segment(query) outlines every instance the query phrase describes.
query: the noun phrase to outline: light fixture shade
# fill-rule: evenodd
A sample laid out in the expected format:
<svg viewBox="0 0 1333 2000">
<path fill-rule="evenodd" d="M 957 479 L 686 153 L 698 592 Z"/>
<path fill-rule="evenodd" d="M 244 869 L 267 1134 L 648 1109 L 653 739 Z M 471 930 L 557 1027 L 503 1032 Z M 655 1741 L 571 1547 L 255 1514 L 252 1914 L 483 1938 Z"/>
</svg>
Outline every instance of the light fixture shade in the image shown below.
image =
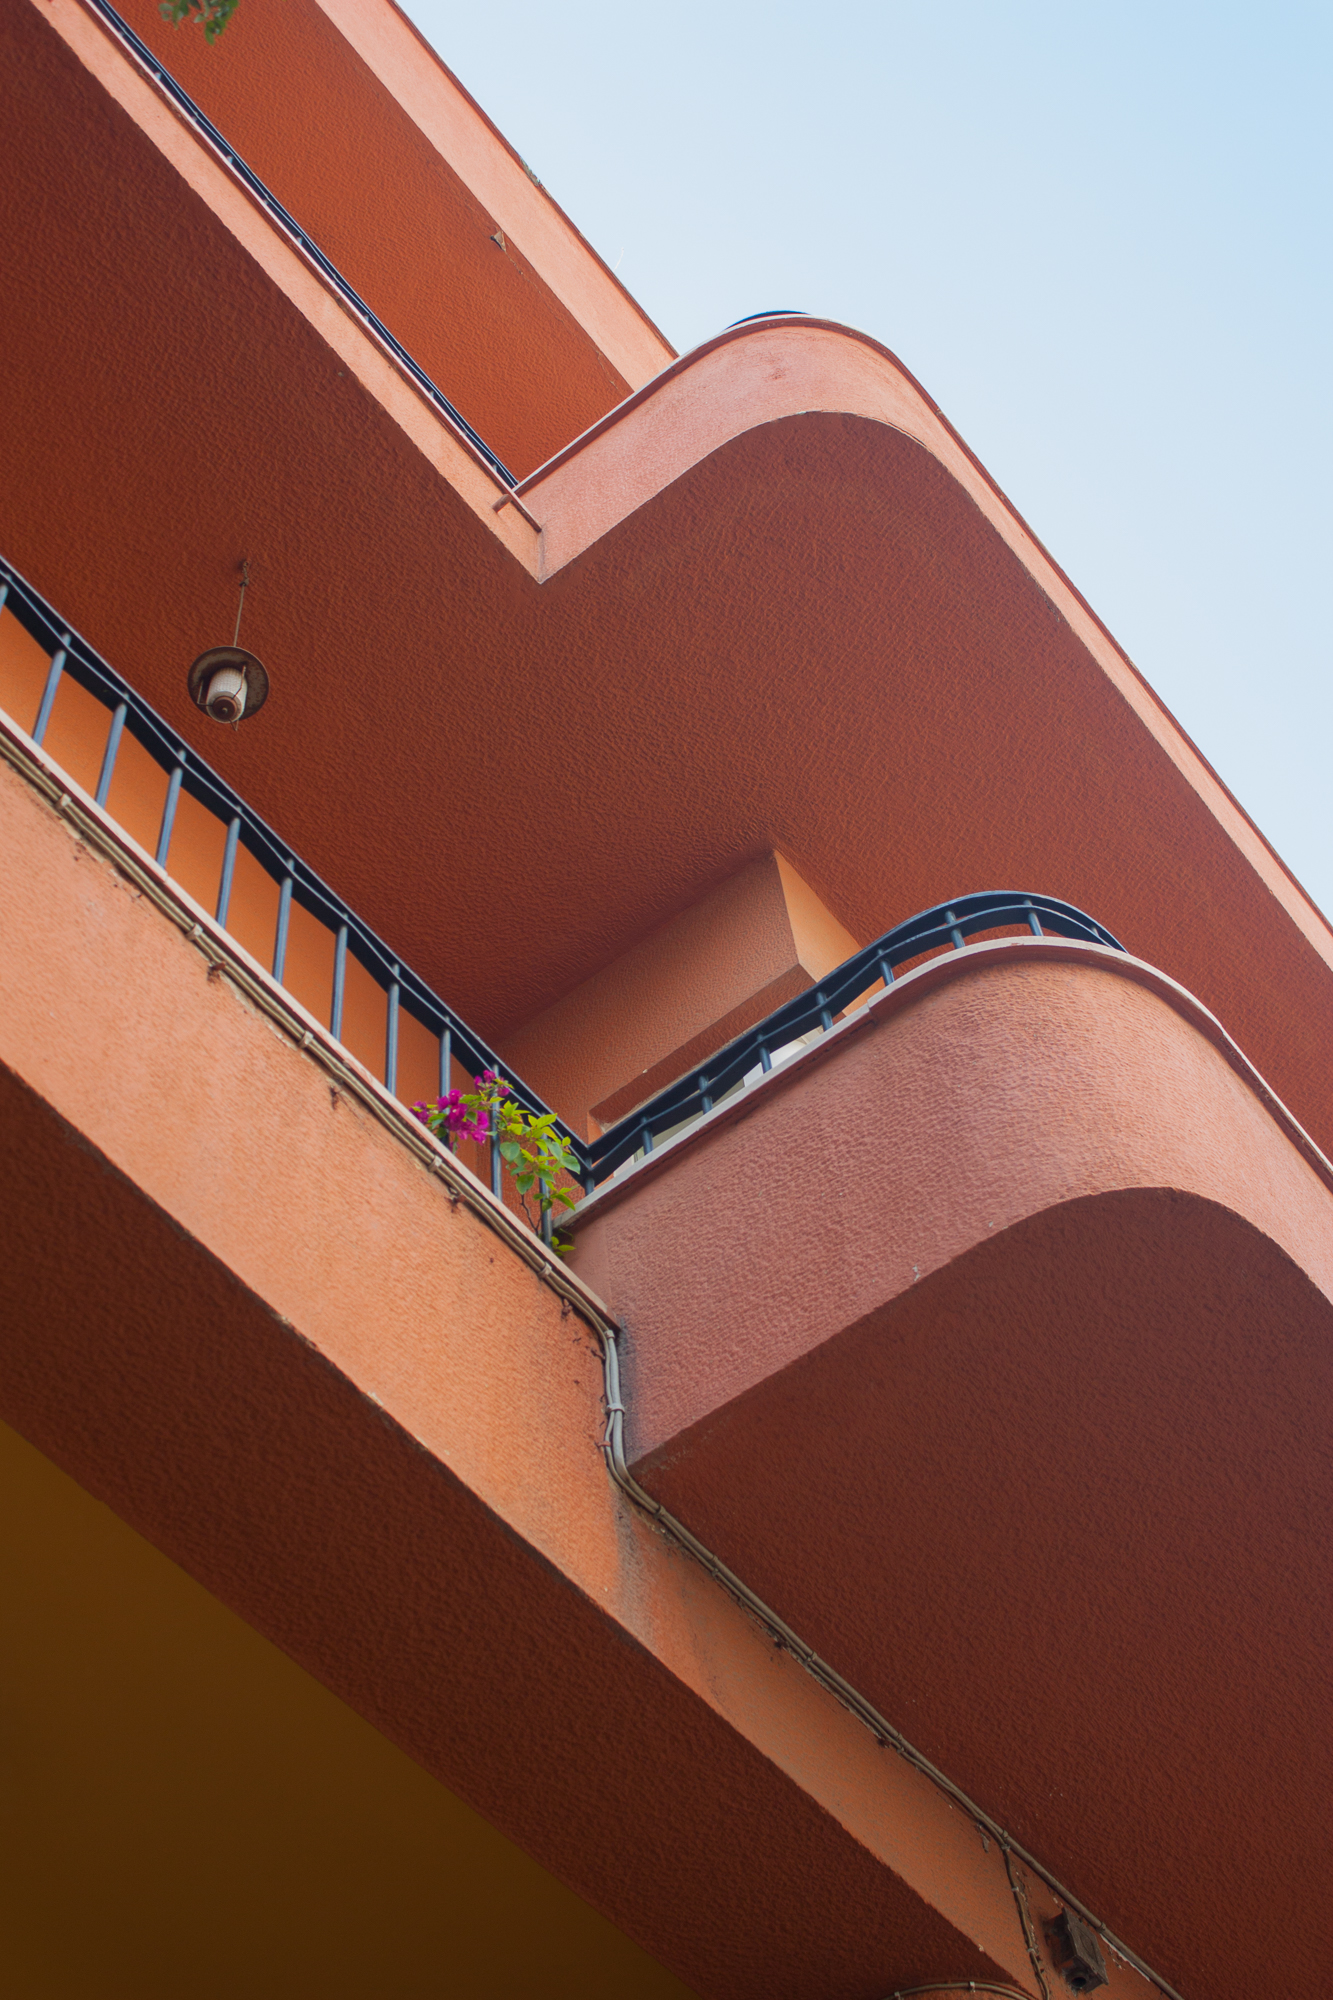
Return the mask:
<svg viewBox="0 0 1333 2000">
<path fill-rule="evenodd" d="M 256 656 L 235 646 L 210 649 L 198 657 L 189 670 L 188 686 L 191 697 L 198 706 L 218 720 L 235 723 L 252 717 L 267 699 L 269 684 L 267 672 Z"/>
</svg>

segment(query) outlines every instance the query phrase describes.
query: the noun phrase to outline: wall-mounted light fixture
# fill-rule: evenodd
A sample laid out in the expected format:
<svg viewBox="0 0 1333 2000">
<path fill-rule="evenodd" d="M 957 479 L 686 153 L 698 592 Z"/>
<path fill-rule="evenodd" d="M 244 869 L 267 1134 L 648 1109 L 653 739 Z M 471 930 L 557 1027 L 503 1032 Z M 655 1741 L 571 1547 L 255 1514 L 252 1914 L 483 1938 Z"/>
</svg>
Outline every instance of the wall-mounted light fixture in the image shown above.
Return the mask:
<svg viewBox="0 0 1333 2000">
<path fill-rule="evenodd" d="M 255 655 L 239 647 L 239 634 L 249 576 L 248 562 L 243 562 L 236 626 L 232 645 L 210 649 L 198 657 L 189 669 L 187 684 L 191 697 L 197 705 L 216 720 L 237 727 L 242 720 L 254 715 L 267 699 L 269 688 L 268 673 Z"/>
</svg>

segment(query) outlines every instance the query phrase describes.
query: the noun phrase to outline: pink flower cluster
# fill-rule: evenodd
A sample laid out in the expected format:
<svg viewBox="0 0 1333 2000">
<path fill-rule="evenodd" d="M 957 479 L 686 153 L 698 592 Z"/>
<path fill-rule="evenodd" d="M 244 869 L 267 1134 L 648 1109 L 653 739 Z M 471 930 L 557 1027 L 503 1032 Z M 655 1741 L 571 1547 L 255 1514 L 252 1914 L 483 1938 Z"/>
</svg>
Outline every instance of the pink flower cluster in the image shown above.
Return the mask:
<svg viewBox="0 0 1333 2000">
<path fill-rule="evenodd" d="M 489 1138 L 489 1123 L 484 1112 L 473 1113 L 464 1102 L 461 1093 L 456 1089 L 437 1099 L 431 1106 L 420 1102 L 412 1108 L 421 1121 L 451 1140 L 462 1138 L 481 1142 Z"/>
<path fill-rule="evenodd" d="M 490 1108 L 493 1104 L 498 1111 L 499 1101 L 509 1093 L 510 1085 L 495 1072 L 487 1070 L 475 1079 L 476 1094 L 465 1095 L 455 1088 L 431 1104 L 419 1102 L 412 1107 L 414 1114 L 450 1144 L 459 1138 L 483 1143 L 491 1137 Z"/>
</svg>

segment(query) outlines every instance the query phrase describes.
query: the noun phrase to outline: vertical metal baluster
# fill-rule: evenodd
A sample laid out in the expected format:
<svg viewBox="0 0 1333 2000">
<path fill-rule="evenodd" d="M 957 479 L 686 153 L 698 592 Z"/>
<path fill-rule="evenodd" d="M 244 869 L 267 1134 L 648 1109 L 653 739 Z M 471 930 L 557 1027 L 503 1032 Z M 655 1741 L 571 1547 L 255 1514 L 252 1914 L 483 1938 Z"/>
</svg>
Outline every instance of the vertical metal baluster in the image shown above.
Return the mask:
<svg viewBox="0 0 1333 2000">
<path fill-rule="evenodd" d="M 452 1086 L 452 1036 L 450 1026 L 446 1023 L 441 1032 L 440 1039 L 439 1097 L 446 1097 Z"/>
<path fill-rule="evenodd" d="M 335 1040 L 341 1040 L 344 1005 L 347 953 L 348 928 L 345 923 L 339 926 L 336 937 L 330 1029 Z"/>
<path fill-rule="evenodd" d="M 820 1025 L 824 1032 L 830 1031 L 833 1025 L 832 1013 L 825 1001 L 822 989 L 816 989 L 815 998 L 820 1006 Z"/>
<path fill-rule="evenodd" d="M 645 1156 L 650 1155 L 653 1149 L 653 1137 L 649 1123 L 646 1117 L 642 1121 L 642 1150 Z"/>
<path fill-rule="evenodd" d="M 1030 898 L 1024 898 L 1024 905 L 1028 912 L 1028 924 L 1033 935 L 1041 938 L 1044 934 L 1040 922 L 1035 912 Z"/>
<path fill-rule="evenodd" d="M 553 1218 L 551 1205 L 547 1204 L 541 1207 L 541 1226 L 540 1231 L 542 1240 L 549 1249 L 552 1245 L 553 1233 Z M 538 1180 L 539 1198 L 543 1199 L 549 1194 L 548 1185 L 545 1181 Z"/>
<path fill-rule="evenodd" d="M 40 746 L 44 739 L 64 667 L 70 635 L 66 632 L 52 658 L 32 734 L 34 742 Z"/>
<path fill-rule="evenodd" d="M 950 907 L 946 911 L 946 915 L 950 924 L 954 926 L 951 932 L 954 948 L 963 949 L 965 941 L 961 929 L 957 927 L 957 921 L 954 909 Z"/>
<path fill-rule="evenodd" d="M 760 1044 L 761 1069 L 764 1074 L 769 1073 L 772 1068 L 772 1060 L 767 1042 L 763 1040 Z"/>
<path fill-rule="evenodd" d="M 500 1151 L 500 1124 L 497 1105 L 493 1110 L 491 1116 L 492 1131 L 490 1143 L 490 1180 L 492 1193 L 498 1198 L 502 1198 L 502 1184 L 501 1180 L 502 1158 Z"/>
<path fill-rule="evenodd" d="M 9 579 L 0 580 L 0 612 L 3 611 L 7 599 L 9 588 Z"/>
<path fill-rule="evenodd" d="M 886 956 L 880 956 L 877 961 L 878 970 L 881 978 L 886 988 L 893 982 L 894 976 L 893 969 Z"/>
<path fill-rule="evenodd" d="M 390 1095 L 396 1095 L 398 1052 L 398 1019 L 400 995 L 399 968 L 395 963 L 387 993 L 386 1016 L 385 1085 Z"/>
<path fill-rule="evenodd" d="M 239 816 L 234 816 L 229 823 L 224 853 L 216 911 L 216 921 L 225 928 L 227 924 L 239 839 L 241 821 Z"/>
<path fill-rule="evenodd" d="M 166 869 L 183 775 L 184 753 L 179 753 L 177 761 L 171 773 L 166 796 L 155 858 L 160 867 Z"/>
<path fill-rule="evenodd" d="M 287 949 L 293 882 L 292 872 L 289 866 L 281 881 L 273 964 L 273 977 L 280 984 L 284 982 L 285 962 Z"/>
<path fill-rule="evenodd" d="M 95 796 L 96 803 L 104 808 L 108 797 L 127 712 L 127 703 L 123 700 L 117 704 L 113 713 Z"/>
<path fill-rule="evenodd" d="M 701 1105 L 701 1113 L 706 1114 L 713 1108 L 713 1102 L 706 1074 L 700 1073 L 698 1083 Z"/>
</svg>

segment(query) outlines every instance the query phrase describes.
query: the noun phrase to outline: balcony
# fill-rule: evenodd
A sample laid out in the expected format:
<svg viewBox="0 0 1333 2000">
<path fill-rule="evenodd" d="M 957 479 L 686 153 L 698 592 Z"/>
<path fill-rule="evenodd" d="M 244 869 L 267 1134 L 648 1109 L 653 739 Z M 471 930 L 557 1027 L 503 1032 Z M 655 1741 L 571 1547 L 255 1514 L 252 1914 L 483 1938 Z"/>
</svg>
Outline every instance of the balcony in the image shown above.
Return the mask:
<svg viewBox="0 0 1333 2000">
<path fill-rule="evenodd" d="M 352 1650 L 317 1609 L 320 1591 L 362 1591 L 424 1685 L 459 1638 L 440 1603 L 425 1651 L 411 1635 L 414 1548 L 433 1501 L 375 1427 L 384 1409 L 460 1482 L 457 1510 L 429 1534 L 485 1565 L 471 1495 L 633 1631 L 677 1605 L 672 1673 L 700 1676 L 692 1587 L 648 1528 L 632 1529 L 664 1600 L 621 1567 L 614 1491 L 597 1474 L 601 1383 L 586 1351 L 558 1394 L 545 1371 L 570 1299 L 604 1298 L 621 1324 L 627 1471 L 930 1758 L 1074 1879 L 1108 1923 L 1174 1975 L 1173 1950 L 1212 1958 L 1217 1991 L 1264 1908 L 1298 1909 L 1315 1888 L 1262 1834 L 1268 1811 L 1303 1812 L 1318 1696 L 1310 1578 L 1323 1472 L 1306 1424 L 1333 1324 L 1333 1209 L 1329 1166 L 1204 1008 L 1074 908 L 1039 896 L 968 895 L 896 927 L 590 1139 L 567 1127 L 587 1191 L 572 1222 L 574 1287 L 467 1174 L 484 1229 L 445 1223 L 429 1140 L 389 1106 L 499 1059 L 11 570 L 0 625 L 1 703 L 80 794 L 125 829 L 125 857 L 185 892 L 178 922 L 226 976 L 199 984 L 124 896 L 86 889 L 70 938 L 42 935 L 63 861 L 47 836 L 12 954 L 8 1058 L 39 1094 L 14 1098 L 9 1126 L 29 1167 L 12 1177 L 18 1281 L 44 1305 L 15 1312 L 6 1407 L 27 1434 L 364 1713 L 406 1734 L 416 1756 L 542 1853 L 488 1719 L 478 1766 L 375 1693 L 391 1665 L 364 1631 Z M 301 1534 L 365 1535 L 360 1497 L 392 1487 L 396 1512 L 376 1544 L 386 1584 L 338 1549 L 309 1572 L 282 1550 L 291 1439 L 313 1476 Z M 1239 1841 L 1248 1887 L 1219 1915 L 1194 1849 L 1163 1842 L 1184 1793 L 1203 1842 L 1236 1845 L 1233 1799 L 1243 1783 L 1257 1806 Z M 970 1908 L 968 1960 L 954 1932 L 926 1952 L 944 1974 L 1025 1976 L 1001 1923 Z M 1274 1642 L 1291 1665 L 1264 1700 L 1274 1737 L 1257 1787 L 1239 1715 L 1254 1662 Z M 257 1035 L 253 1014 L 222 1004 L 222 991 L 289 997 L 285 1043 Z M 506 1611 L 468 1657 L 498 1687 Z M 634 1932 L 666 1950 L 670 1899 L 632 1914 Z M 81 1243 L 77 1269 L 62 1268 L 44 1214 Z M 331 1089 L 288 1066 L 315 1038 Z M 314 1367 L 316 1353 L 353 1386 L 345 1409 Z M 87 1145 L 111 1163 L 115 1200 L 88 1175 Z M 179 1338 L 200 1313 L 210 1332 L 204 1360 Z M 274 1325 L 301 1330 L 305 1358 L 272 1343 Z M 1295 1845 L 1314 1867 L 1319 1830 L 1301 1825 Z M 256 1382 L 280 1420 L 252 1423 Z M 749 1873 L 730 1892 L 759 1908 Z M 494 1439 L 475 1413 L 505 1411 Z M 1144 1801 L 1144 1758 L 1163 1794 Z M 568 1629 L 580 1658 L 600 1639 Z M 477 1355 L 504 1355 L 495 1382 Z"/>
<path fill-rule="evenodd" d="M 377 937 L 374 933 L 59 615 L 12 566 L 0 558 L 0 708 L 164 870 L 370 1074 L 405 1105 L 432 1101 L 490 1069 L 506 1078 L 515 1100 L 538 1114 L 548 1108 L 515 1071 Z M 745 1032 L 708 1051 L 705 1061 L 637 1104 L 633 1084 L 620 1091 L 632 1108 L 589 1141 L 571 1125 L 559 1125 L 586 1191 L 617 1174 L 781 1066 L 915 966 L 977 938 L 1009 935 L 1060 936 L 1119 951 L 1112 935 L 1070 905 L 1033 895 L 989 894 L 964 896 L 909 920 L 834 967 L 800 991 Z M 500 1152 L 463 1139 L 460 1154 L 498 1195 L 503 1191 Z"/>
<path fill-rule="evenodd" d="M 1326 1693 L 1322 1532 L 1333 1498 L 1328 1457 L 1310 1410 L 1327 1407 L 1333 1334 L 1333 1170 L 1205 1008 L 1155 969 L 1102 943 L 1030 935 L 982 942 L 930 959 L 591 1196 L 574 1219 L 576 1268 L 620 1319 L 626 1461 L 633 1477 L 842 1676 L 1026 1842 L 1043 1837 L 1103 1916 L 1183 1991 L 1231 1991 L 1252 1939 L 1317 1903 Z M 1232 1860 L 1225 1908 L 1193 1839 Z"/>
<path fill-rule="evenodd" d="M 77 1881 L 90 1922 L 130 1966 L 169 1966 L 176 1925 L 211 1932 L 227 1885 L 217 1964 L 235 1986 L 254 1955 L 347 1992 L 427 1980 L 485 1947 L 471 1899 L 501 1909 L 531 1856 L 544 1870 L 542 1934 L 581 1992 L 797 1994 L 828 1978 L 857 1991 L 900 1975 L 1014 1980 L 1026 1962 L 1007 1878 L 938 1788 L 907 1763 L 881 1764 L 863 1727 L 766 1640 L 703 1572 L 683 1562 L 605 1476 L 598 1303 L 464 1168 L 446 1159 L 364 1063 L 315 1015 L 212 915 L 212 874 L 171 878 L 187 798 L 223 829 L 218 891 L 237 804 L 193 761 L 152 759 L 151 722 L 69 637 L 45 730 L 89 786 L 7 722 L 0 788 L 7 866 L 0 908 L 0 1129 L 8 1246 L 0 1289 L 0 1465 L 70 1597 L 60 1615 L 97 1644 L 44 1670 L 51 1612 L 44 1598 L 23 1630 L 24 1708 L 48 1814 L 82 1826 L 99 1865 L 32 1845 L 18 1880 L 41 1936 L 57 1921 L 50 1890 Z M 154 812 L 181 773 L 165 868 L 153 859 L 162 824 L 122 834 L 95 798 L 121 701 L 120 759 L 131 742 L 168 775 L 143 786 Z M 280 886 L 360 964 L 367 940 L 280 844 Z M 228 1673 L 203 1675 L 192 1645 L 202 1620 Z M 110 1636 L 88 1614 L 88 1591 L 117 1607 Z M 233 846 L 263 864 L 259 833 L 243 818 Z M 522 1961 L 522 1938 L 505 1935 L 486 1967 Z M 48 691 L 64 628 L 31 669 Z M 421 1890 L 422 1856 L 464 1846 Z M 607 1744 L 633 1746 L 622 1776 L 607 1784 Z M 399 1006 L 426 1006 L 401 966 Z M 122 1664 L 135 1701 L 106 1700 Z M 330 1695 L 371 1726 L 358 1734 Z M 69 1757 L 92 1733 L 98 1755 Z"/>
</svg>

